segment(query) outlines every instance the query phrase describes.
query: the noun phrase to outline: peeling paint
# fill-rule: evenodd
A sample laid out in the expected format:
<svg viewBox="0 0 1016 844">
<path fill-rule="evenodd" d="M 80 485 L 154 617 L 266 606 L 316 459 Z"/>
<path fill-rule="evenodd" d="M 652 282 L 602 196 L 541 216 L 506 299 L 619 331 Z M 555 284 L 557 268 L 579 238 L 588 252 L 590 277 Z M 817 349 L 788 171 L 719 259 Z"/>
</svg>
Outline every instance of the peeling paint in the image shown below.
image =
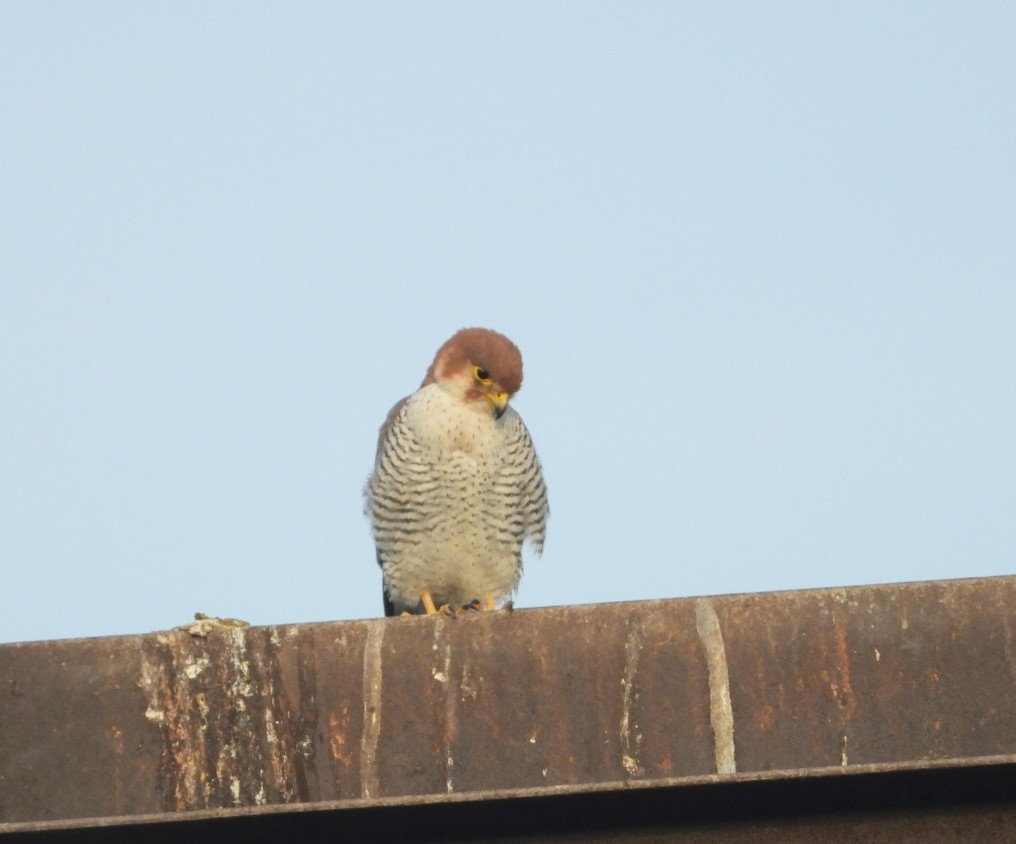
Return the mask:
<svg viewBox="0 0 1016 844">
<path fill-rule="evenodd" d="M 209 666 L 209 660 L 206 655 L 197 659 L 188 661 L 184 668 L 184 672 L 189 679 L 194 679 L 204 671 Z"/>
</svg>

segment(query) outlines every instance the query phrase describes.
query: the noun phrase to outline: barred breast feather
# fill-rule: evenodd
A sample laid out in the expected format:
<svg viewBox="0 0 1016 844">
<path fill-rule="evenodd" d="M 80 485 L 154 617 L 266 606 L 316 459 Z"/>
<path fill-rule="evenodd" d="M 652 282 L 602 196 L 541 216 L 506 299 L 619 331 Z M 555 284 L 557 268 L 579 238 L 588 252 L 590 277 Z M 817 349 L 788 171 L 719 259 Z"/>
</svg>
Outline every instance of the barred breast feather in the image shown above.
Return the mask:
<svg viewBox="0 0 1016 844">
<path fill-rule="evenodd" d="M 458 608 L 489 595 L 500 601 L 514 593 L 522 574 L 522 546 L 527 539 L 538 555 L 543 548 L 548 510 L 547 495 L 541 469 L 529 432 L 518 414 L 508 406 L 500 418 L 457 400 L 435 383 L 430 383 L 394 407 L 381 431 L 374 470 L 366 487 L 366 504 L 383 573 L 389 610 L 418 612 L 421 593 L 428 590 L 436 603 Z"/>
</svg>

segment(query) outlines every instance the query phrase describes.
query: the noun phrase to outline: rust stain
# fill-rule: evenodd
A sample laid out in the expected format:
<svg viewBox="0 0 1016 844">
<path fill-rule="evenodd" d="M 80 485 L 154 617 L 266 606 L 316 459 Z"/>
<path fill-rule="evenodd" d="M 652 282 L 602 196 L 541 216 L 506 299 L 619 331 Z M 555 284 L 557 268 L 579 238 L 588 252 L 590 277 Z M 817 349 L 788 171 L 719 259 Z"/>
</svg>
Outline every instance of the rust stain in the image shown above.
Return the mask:
<svg viewBox="0 0 1016 844">
<path fill-rule="evenodd" d="M 329 737 L 329 749 L 333 759 L 345 765 L 350 764 L 350 754 L 347 748 L 347 739 L 345 733 L 341 728 L 343 724 L 339 719 L 335 713 L 329 713 L 328 717 Z"/>
<path fill-rule="evenodd" d="M 830 685 L 834 698 L 843 711 L 843 719 L 847 722 L 854 720 L 858 710 L 858 700 L 851 682 L 851 660 L 847 640 L 847 634 L 839 618 L 838 614 L 834 614 L 835 655 L 839 683 L 831 682 Z"/>
<path fill-rule="evenodd" d="M 199 639 L 182 632 L 158 633 L 141 655 L 139 683 L 146 700 L 145 718 L 162 731 L 162 758 L 159 765 L 159 790 L 164 810 L 180 810 L 221 805 L 247 805 L 267 802 L 263 748 L 277 738 L 256 723 L 258 684 L 248 653 L 248 629 L 224 628 Z"/>
<path fill-rule="evenodd" d="M 205 750 L 200 729 L 192 730 L 189 710 L 182 705 L 179 682 L 174 681 L 176 676 L 168 634 L 156 634 L 152 657 L 142 652 L 140 683 L 149 703 L 144 716 L 163 730 L 163 757 L 159 769 L 163 776 L 164 810 L 179 810 L 192 806 L 202 808 L 206 805 L 202 772 L 205 766 Z"/>
</svg>

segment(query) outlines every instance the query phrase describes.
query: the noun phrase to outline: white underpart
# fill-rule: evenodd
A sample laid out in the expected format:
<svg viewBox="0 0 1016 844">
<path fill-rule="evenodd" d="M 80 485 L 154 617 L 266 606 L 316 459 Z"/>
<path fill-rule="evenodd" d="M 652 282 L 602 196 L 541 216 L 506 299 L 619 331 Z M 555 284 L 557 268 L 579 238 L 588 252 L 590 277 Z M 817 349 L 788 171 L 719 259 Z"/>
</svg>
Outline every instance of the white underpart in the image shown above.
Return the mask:
<svg viewBox="0 0 1016 844">
<path fill-rule="evenodd" d="M 410 397 L 382 440 L 374 472 L 367 486 L 367 506 L 388 591 L 398 611 L 415 609 L 424 590 L 429 591 L 437 604 L 459 606 L 490 596 L 500 601 L 514 592 L 522 573 L 522 543 L 528 538 L 538 553 L 542 548 L 547 512 L 546 493 L 536 454 L 522 419 L 510 408 L 496 420 L 486 402 L 465 402 L 432 383 Z"/>
</svg>

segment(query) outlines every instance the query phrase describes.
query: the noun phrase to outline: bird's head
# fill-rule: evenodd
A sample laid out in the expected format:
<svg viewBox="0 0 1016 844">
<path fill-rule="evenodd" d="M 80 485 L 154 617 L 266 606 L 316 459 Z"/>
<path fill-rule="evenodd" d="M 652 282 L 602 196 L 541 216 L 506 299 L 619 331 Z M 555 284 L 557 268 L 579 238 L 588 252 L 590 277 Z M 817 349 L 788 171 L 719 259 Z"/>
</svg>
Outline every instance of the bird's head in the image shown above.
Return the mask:
<svg viewBox="0 0 1016 844">
<path fill-rule="evenodd" d="M 491 330 L 482 328 L 467 328 L 459 331 L 443 344 L 437 352 L 421 386 L 436 383 L 469 406 L 501 417 L 511 396 L 520 389 L 523 378 L 522 358 L 519 349 L 505 336 Z"/>
</svg>

